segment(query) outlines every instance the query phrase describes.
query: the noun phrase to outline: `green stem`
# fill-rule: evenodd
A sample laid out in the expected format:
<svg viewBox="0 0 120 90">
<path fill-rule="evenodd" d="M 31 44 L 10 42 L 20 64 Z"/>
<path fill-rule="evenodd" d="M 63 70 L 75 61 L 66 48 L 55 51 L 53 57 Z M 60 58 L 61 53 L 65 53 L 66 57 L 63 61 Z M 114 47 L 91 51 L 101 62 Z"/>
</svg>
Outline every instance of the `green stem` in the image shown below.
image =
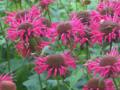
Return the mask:
<svg viewBox="0 0 120 90">
<path fill-rule="evenodd" d="M 120 90 L 119 89 L 116 82 L 114 78 L 113 77 L 113 81 L 116 88 L 116 90 Z"/>
<path fill-rule="evenodd" d="M 60 88 L 60 83 L 58 79 L 57 80 L 57 86 L 58 90 L 62 90 Z"/>
<path fill-rule="evenodd" d="M 87 51 L 86 49 L 87 55 L 87 59 L 91 58 L 90 57 L 89 45 L 87 41 L 86 46 Z"/>
<path fill-rule="evenodd" d="M 7 53 L 6 57 L 7 55 L 6 59 L 8 63 L 8 68 L 9 74 L 11 72 L 10 61 L 9 57 L 9 53 L 10 49 L 9 51 L 8 41 L 6 39 L 7 43 L 7 50 L 6 55 Z"/>
<path fill-rule="evenodd" d="M 14 1 L 16 9 L 18 8 L 16 0 Z"/>
<path fill-rule="evenodd" d="M 112 48 L 112 40 L 110 43 L 110 52 Z"/>
<path fill-rule="evenodd" d="M 104 53 L 104 47 L 105 49 L 104 44 L 104 40 L 102 40 L 101 50 L 100 54 L 103 55 Z"/>
<path fill-rule="evenodd" d="M 22 0 L 20 0 L 19 5 L 20 3 L 20 7 L 22 10 Z"/>
<path fill-rule="evenodd" d="M 49 19 L 51 23 L 51 19 L 49 7 L 47 10 Z"/>
<path fill-rule="evenodd" d="M 43 90 L 42 82 L 41 77 L 42 76 L 38 75 L 40 87 L 41 89 L 39 90 Z"/>
<path fill-rule="evenodd" d="M 6 11 L 8 7 L 8 2 L 10 1 L 6 0 Z"/>
<path fill-rule="evenodd" d="M 62 46 L 60 42 L 60 40 L 58 40 L 58 44 L 62 51 L 64 51 L 64 47 L 63 49 Z"/>
<path fill-rule="evenodd" d="M 76 12 L 77 10 L 77 0 L 76 1 Z"/>
</svg>

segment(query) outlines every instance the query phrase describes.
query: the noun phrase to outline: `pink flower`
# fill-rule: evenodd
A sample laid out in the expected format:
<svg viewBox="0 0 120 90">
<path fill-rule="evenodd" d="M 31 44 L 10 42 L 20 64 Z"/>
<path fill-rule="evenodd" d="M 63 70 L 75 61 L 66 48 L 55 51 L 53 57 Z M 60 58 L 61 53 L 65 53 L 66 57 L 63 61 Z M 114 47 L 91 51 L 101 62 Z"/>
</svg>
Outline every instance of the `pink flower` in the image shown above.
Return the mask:
<svg viewBox="0 0 120 90">
<path fill-rule="evenodd" d="M 96 36 L 97 34 L 98 33 L 99 35 L 99 32 L 97 32 L 99 30 L 95 30 L 98 28 L 93 25 L 100 25 L 95 23 L 97 23 L 103 18 L 101 16 L 98 12 L 94 11 L 90 12 L 86 11 L 82 11 L 78 13 L 72 13 L 71 17 L 73 22 L 72 25 L 73 23 L 74 30 L 76 30 L 76 32 L 75 36 L 76 34 L 75 39 L 76 43 L 80 43 L 80 45 L 84 45 L 86 43 L 90 44 L 91 46 L 97 42 L 96 40 L 100 40 L 96 38 L 93 38 L 95 34 Z"/>
<path fill-rule="evenodd" d="M 113 0 L 109 0 L 106 2 L 100 2 L 97 7 L 97 10 L 103 15 L 109 15 L 113 16 L 115 14 L 120 15 L 119 12 L 120 14 L 120 1 L 115 0 L 117 1 Z"/>
<path fill-rule="evenodd" d="M 115 90 L 115 87 L 113 81 L 109 79 L 102 80 L 97 78 L 92 78 L 92 80 L 91 78 L 83 88 L 82 90 Z"/>
<path fill-rule="evenodd" d="M 119 75 L 120 71 L 120 60 L 119 51 L 118 53 L 117 48 L 113 48 L 112 50 L 103 57 L 99 58 L 95 58 L 97 59 L 93 61 L 92 59 L 92 61 L 88 61 L 85 65 L 87 66 L 88 70 L 88 72 L 92 72 L 95 74 L 93 75 L 100 74 L 100 76 L 107 78 L 110 77 L 115 77 Z"/>
<path fill-rule="evenodd" d="M 2 81 L 0 84 L 0 90 L 16 90 L 16 86 L 15 83 L 14 83 L 10 81 Z"/>
<path fill-rule="evenodd" d="M 63 44 L 69 47 L 74 46 L 72 45 L 73 43 L 74 35 L 74 31 L 72 30 L 72 26 L 70 22 L 62 22 L 58 24 L 56 30 L 57 28 L 57 34 L 55 35 L 57 35 L 59 40 L 61 40 Z"/>
<path fill-rule="evenodd" d="M 56 77 L 57 75 L 64 76 L 65 76 L 68 71 L 68 69 L 69 67 L 76 68 L 76 65 L 74 60 L 68 53 L 64 53 L 65 54 L 48 55 L 50 56 L 42 57 L 38 57 L 36 63 L 35 62 L 36 67 L 35 65 L 35 71 L 39 74 L 40 74 L 46 71 L 48 72 L 48 77 L 47 78 L 51 77 L 52 76 Z"/>
<path fill-rule="evenodd" d="M 120 37 L 120 32 L 119 28 L 120 30 L 119 24 L 119 20 L 120 20 L 118 16 L 114 15 L 112 18 L 112 16 L 108 16 L 107 15 L 100 17 L 97 21 L 96 23 L 95 17 L 91 18 L 92 20 L 91 19 L 91 23 L 90 27 L 92 31 L 91 32 L 92 36 L 91 39 L 93 43 L 97 43 L 102 44 L 102 41 L 109 42 L 109 43 L 116 40 Z M 99 18 L 99 15 L 98 16 Z"/>
<path fill-rule="evenodd" d="M 3 74 L 1 75 L 0 76 L 0 90 L 16 90 L 16 86 L 14 82 L 13 81 L 11 76 L 7 74 Z"/>
<path fill-rule="evenodd" d="M 9 14 L 7 18 L 7 23 L 9 24 L 10 28 L 8 28 L 8 32 L 7 33 L 8 38 L 12 40 L 13 41 L 17 40 L 18 39 L 23 40 L 27 42 L 28 42 L 28 40 L 30 37 L 31 36 L 37 37 L 38 36 L 42 34 L 42 35 L 44 34 L 42 30 L 43 29 L 46 27 L 42 24 L 42 21 L 40 17 L 40 13 L 39 9 L 35 8 L 37 7 L 32 7 L 32 9 L 27 11 L 15 12 Z"/>
<path fill-rule="evenodd" d="M 72 17 L 76 18 L 75 17 L 81 21 L 84 25 L 89 25 L 90 23 L 89 24 L 91 14 L 90 13 L 89 11 L 82 11 L 78 12 L 73 12 L 71 13 L 70 18 L 74 18 Z"/>
<path fill-rule="evenodd" d="M 11 76 L 7 74 L 3 74 L 1 75 L 0 76 L 0 82 L 3 81 L 13 81 Z"/>
<path fill-rule="evenodd" d="M 48 30 L 51 28 L 51 24 L 50 21 L 46 20 L 47 19 L 40 17 L 41 13 L 37 7 L 33 6 L 30 10 L 18 12 L 9 13 L 7 17 L 7 18 L 6 22 L 10 25 L 9 26 L 7 33 L 7 37 L 13 41 L 13 42 L 17 42 L 16 46 L 18 53 L 19 53 L 23 56 L 26 57 L 24 56 L 29 56 L 32 52 L 39 51 L 45 46 L 49 44 L 51 43 L 49 42 L 53 42 L 53 38 L 51 36 L 51 30 Z M 48 39 L 50 40 L 45 40 L 45 38 Z"/>
<path fill-rule="evenodd" d="M 53 0 L 40 0 L 40 4 L 43 9 L 49 8 L 48 7 L 49 5 L 55 1 Z"/>
<path fill-rule="evenodd" d="M 72 47 L 72 49 L 75 48 L 77 43 L 83 44 L 84 43 L 88 40 L 86 39 L 88 38 L 84 37 L 86 35 L 84 31 L 84 26 L 79 19 L 74 16 L 73 18 L 72 16 L 72 19 L 66 22 L 62 22 L 58 24 L 57 29 L 57 33 L 58 39 L 62 41 L 63 44 L 71 49 Z"/>
<path fill-rule="evenodd" d="M 31 52 L 31 50 L 29 46 L 29 45 L 23 43 L 25 42 L 20 42 L 16 44 L 16 48 L 18 53 L 24 57 L 29 56 Z"/>
</svg>

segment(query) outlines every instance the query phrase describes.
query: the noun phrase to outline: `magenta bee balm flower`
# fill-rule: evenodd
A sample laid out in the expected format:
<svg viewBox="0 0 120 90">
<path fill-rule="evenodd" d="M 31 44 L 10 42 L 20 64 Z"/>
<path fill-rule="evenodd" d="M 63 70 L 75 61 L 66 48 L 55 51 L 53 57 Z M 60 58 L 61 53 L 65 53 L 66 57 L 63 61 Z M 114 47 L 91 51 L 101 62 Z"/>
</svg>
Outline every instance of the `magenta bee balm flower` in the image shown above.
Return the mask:
<svg viewBox="0 0 120 90">
<path fill-rule="evenodd" d="M 35 64 L 36 66 L 35 67 L 35 71 L 39 74 L 40 74 L 46 71 L 48 72 L 48 78 L 52 76 L 56 77 L 56 76 L 60 75 L 58 76 L 65 76 L 68 71 L 68 69 L 69 67 L 76 68 L 76 65 L 74 59 L 67 53 L 63 54 L 59 54 L 51 55 L 45 57 L 41 57 L 37 58 L 37 60 Z"/>
<path fill-rule="evenodd" d="M 111 15 L 112 16 L 116 14 L 119 16 L 120 14 L 120 1 L 115 0 L 111 1 L 113 0 L 109 0 L 106 2 L 100 2 L 97 7 L 97 9 L 101 14 L 102 15 Z"/>
<path fill-rule="evenodd" d="M 116 48 L 114 48 L 111 50 L 112 51 L 108 53 L 104 56 L 100 58 L 95 58 L 97 59 L 93 61 L 89 61 L 86 63 L 87 69 L 88 67 L 88 72 L 92 72 L 95 74 L 93 75 L 100 74 L 100 76 L 107 78 L 110 77 L 117 77 L 120 73 L 120 58 L 119 53 Z"/>
<path fill-rule="evenodd" d="M 0 75 L 0 90 L 16 90 L 16 86 L 13 81 L 11 75 L 10 77 L 7 73 L 6 75 Z"/>
<path fill-rule="evenodd" d="M 98 19 L 96 18 L 100 16 L 99 15 L 97 16 L 92 18 L 94 20 L 91 20 L 91 25 L 90 26 L 92 30 L 91 33 L 92 35 L 91 39 L 93 43 L 97 43 L 101 44 L 102 42 L 102 41 L 110 43 L 110 42 L 114 42 L 114 41 L 118 40 L 118 39 L 120 36 L 120 32 L 119 19 L 120 21 L 119 16 L 118 18 L 115 14 L 112 18 L 112 16 L 106 16 L 108 15 L 102 16 L 97 20 L 96 21 L 95 18 Z"/>
<path fill-rule="evenodd" d="M 22 11 L 11 13 L 8 15 L 6 22 L 10 25 L 9 26 L 7 33 L 7 37 L 13 41 L 13 42 L 17 42 L 16 46 L 18 53 L 19 53 L 23 56 L 29 56 L 31 52 L 36 51 L 40 51 L 41 49 L 42 48 L 50 43 L 49 40 L 44 40 L 46 39 L 44 38 L 49 38 L 50 40 L 50 36 L 52 35 L 49 34 L 51 30 L 50 29 L 48 33 L 48 29 L 50 26 L 49 22 L 47 20 L 47 23 L 43 22 L 46 20 L 41 17 L 41 13 L 39 9 L 37 7 L 33 6 L 30 10 Z"/>
<path fill-rule="evenodd" d="M 47 9 L 50 4 L 54 2 L 54 0 L 40 0 L 40 4 L 43 9 Z"/>
<path fill-rule="evenodd" d="M 82 90 L 116 90 L 114 85 L 113 81 L 109 79 L 103 80 L 98 79 L 96 78 L 92 78 L 92 80 L 91 78 L 83 88 Z"/>
</svg>

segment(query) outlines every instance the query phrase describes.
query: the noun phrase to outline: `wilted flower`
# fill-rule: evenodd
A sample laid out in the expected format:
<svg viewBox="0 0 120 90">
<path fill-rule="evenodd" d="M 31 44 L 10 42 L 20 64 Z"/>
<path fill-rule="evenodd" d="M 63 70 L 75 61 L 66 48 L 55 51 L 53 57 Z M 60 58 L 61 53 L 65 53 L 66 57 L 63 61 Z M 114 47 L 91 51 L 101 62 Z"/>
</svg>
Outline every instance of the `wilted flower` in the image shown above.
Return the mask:
<svg viewBox="0 0 120 90">
<path fill-rule="evenodd" d="M 51 55 L 45 57 L 41 57 L 37 58 L 37 60 L 35 64 L 36 66 L 35 67 L 35 71 L 39 74 L 40 74 L 46 71 L 48 72 L 48 77 L 47 78 L 51 77 L 52 76 L 56 77 L 56 76 L 60 75 L 61 76 L 65 76 L 68 71 L 68 69 L 69 67 L 76 68 L 76 65 L 74 59 L 67 53 L 63 54 L 59 54 Z"/>
</svg>

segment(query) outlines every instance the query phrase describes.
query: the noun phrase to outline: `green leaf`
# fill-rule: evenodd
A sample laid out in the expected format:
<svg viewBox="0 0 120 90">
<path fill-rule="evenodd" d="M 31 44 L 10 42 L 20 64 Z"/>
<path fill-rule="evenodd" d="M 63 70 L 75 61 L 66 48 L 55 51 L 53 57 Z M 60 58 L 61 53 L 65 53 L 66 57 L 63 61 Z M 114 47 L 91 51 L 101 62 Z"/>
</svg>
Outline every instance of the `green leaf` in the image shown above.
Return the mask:
<svg viewBox="0 0 120 90">
<path fill-rule="evenodd" d="M 42 83 L 43 88 L 45 88 L 46 87 L 43 81 L 44 76 L 42 74 L 41 78 L 41 82 L 40 83 L 39 79 L 39 75 L 37 74 L 35 74 L 29 77 L 29 80 L 28 80 L 23 83 L 23 85 L 27 87 L 27 90 L 42 90 L 40 84 L 41 83 Z"/>
<path fill-rule="evenodd" d="M 70 85 L 70 90 L 73 88 L 75 88 L 75 86 L 77 83 L 79 79 L 81 79 L 84 74 L 84 72 L 85 70 L 81 68 L 80 70 L 80 67 L 76 67 L 78 68 L 72 72 L 71 76 L 66 79 L 66 81 L 69 81 Z"/>
<path fill-rule="evenodd" d="M 25 85 L 24 87 L 22 83 L 27 80 L 29 76 L 30 76 L 32 72 L 31 71 L 33 68 L 33 64 L 27 64 L 25 65 L 24 65 L 17 70 L 15 76 L 16 82 L 18 89 L 16 90 L 26 90 L 25 87 Z"/>
</svg>

